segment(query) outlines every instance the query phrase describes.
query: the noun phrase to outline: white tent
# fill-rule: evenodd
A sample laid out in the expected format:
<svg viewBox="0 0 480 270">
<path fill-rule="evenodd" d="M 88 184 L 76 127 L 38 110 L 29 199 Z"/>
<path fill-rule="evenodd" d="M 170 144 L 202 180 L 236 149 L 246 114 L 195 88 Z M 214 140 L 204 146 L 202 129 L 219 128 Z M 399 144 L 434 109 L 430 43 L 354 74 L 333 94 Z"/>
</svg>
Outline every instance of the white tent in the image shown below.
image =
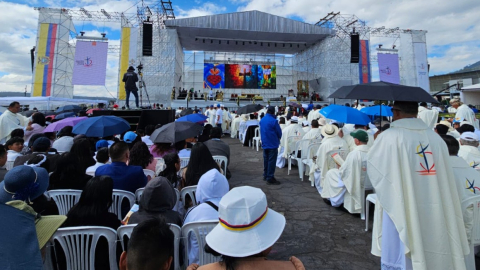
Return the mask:
<svg viewBox="0 0 480 270">
<path fill-rule="evenodd" d="M 41 110 L 50 110 L 63 106 L 68 105 L 91 104 L 96 104 L 101 103 L 108 104 L 108 100 L 101 100 L 79 99 L 58 98 L 52 97 L 4 97 L 0 99 L 0 106 L 8 106 L 12 102 L 16 101 L 23 105 L 28 105 L 32 108 L 35 107 Z"/>
</svg>

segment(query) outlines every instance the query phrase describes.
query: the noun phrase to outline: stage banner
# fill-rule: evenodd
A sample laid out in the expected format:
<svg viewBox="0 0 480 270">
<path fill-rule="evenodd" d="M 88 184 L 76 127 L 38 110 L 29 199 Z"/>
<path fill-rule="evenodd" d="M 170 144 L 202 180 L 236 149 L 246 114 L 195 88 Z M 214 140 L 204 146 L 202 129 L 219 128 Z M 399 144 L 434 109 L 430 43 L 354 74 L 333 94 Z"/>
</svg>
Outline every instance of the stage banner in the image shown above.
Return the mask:
<svg viewBox="0 0 480 270">
<path fill-rule="evenodd" d="M 41 24 L 39 28 L 38 39 L 36 48 L 37 52 L 33 81 L 33 87 L 32 96 L 36 97 L 43 96 L 51 96 L 52 90 L 52 86 L 54 75 L 54 67 L 55 55 L 57 47 L 58 29 L 58 24 Z"/>
<path fill-rule="evenodd" d="M 371 82 L 370 61 L 370 54 L 369 41 L 367 40 L 360 40 L 359 47 L 360 45 L 359 70 L 359 83 L 362 84 Z"/>
<path fill-rule="evenodd" d="M 392 54 L 378 53 L 377 56 L 378 57 L 379 75 L 380 81 L 392 83 L 396 84 L 400 84 L 399 61 L 398 54 Z"/>
<path fill-rule="evenodd" d="M 119 77 L 118 100 L 125 100 L 126 96 L 124 82 L 122 82 L 123 76 L 126 72 L 129 66 L 135 67 L 140 63 L 137 63 L 137 46 L 138 32 L 138 28 L 130 27 L 123 27 L 121 35 L 121 51 L 119 65 Z"/>
<path fill-rule="evenodd" d="M 77 41 L 76 44 L 75 57 L 72 82 L 73 85 L 105 85 L 107 64 L 108 42 L 84 41 Z"/>
<path fill-rule="evenodd" d="M 225 64 L 208 63 L 204 63 L 204 88 L 213 89 L 221 89 L 225 88 Z"/>
<path fill-rule="evenodd" d="M 426 43 L 413 43 L 414 52 L 416 69 L 417 85 L 429 93 L 430 91 L 429 79 L 427 59 L 427 54 Z"/>
</svg>

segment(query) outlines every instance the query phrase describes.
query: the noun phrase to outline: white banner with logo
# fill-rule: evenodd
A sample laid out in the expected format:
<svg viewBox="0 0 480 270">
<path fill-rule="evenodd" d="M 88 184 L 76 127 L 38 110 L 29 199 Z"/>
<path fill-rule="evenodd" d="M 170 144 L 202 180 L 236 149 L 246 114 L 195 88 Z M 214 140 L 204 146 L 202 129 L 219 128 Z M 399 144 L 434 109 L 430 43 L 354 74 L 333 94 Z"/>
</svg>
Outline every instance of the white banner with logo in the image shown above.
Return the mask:
<svg viewBox="0 0 480 270">
<path fill-rule="evenodd" d="M 107 64 L 108 42 L 84 41 L 77 41 L 76 45 L 74 66 L 73 69 L 72 85 L 105 85 Z"/>
<path fill-rule="evenodd" d="M 392 54 L 378 53 L 377 56 L 378 57 L 379 75 L 380 81 L 392 83 L 396 84 L 400 84 L 399 60 L 398 54 Z"/>
<path fill-rule="evenodd" d="M 426 43 L 413 43 L 416 69 L 417 85 L 418 86 L 424 89 L 425 91 L 430 92 L 429 77 L 427 58 L 427 54 Z"/>
</svg>

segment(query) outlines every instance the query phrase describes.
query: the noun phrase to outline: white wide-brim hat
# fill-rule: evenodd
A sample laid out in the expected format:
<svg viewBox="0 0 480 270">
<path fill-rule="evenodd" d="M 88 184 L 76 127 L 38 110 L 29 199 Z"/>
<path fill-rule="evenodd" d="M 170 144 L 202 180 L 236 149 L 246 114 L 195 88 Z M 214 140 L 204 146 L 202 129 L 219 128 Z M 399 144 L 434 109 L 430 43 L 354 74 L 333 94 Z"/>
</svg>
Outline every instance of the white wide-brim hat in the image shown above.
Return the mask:
<svg viewBox="0 0 480 270">
<path fill-rule="evenodd" d="M 334 137 L 338 135 L 339 131 L 338 127 L 335 125 L 327 124 L 323 126 L 321 130 L 321 134 L 325 137 L 330 138 Z"/>
<path fill-rule="evenodd" d="M 223 255 L 234 257 L 246 257 L 257 254 L 271 247 L 280 237 L 285 227 L 286 221 L 284 216 L 276 212 L 268 207 L 266 197 L 261 189 L 245 186 L 235 188 L 228 192 L 221 200 L 219 204 L 219 223 L 206 237 L 206 241 L 210 248 Z"/>
</svg>

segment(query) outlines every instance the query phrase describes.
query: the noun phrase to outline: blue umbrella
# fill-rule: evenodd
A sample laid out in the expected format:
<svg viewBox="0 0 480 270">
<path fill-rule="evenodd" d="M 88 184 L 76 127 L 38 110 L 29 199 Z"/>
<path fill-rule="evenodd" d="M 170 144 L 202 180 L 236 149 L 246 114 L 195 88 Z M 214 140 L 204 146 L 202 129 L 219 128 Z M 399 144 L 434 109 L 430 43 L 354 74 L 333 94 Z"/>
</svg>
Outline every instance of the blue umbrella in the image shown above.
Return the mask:
<svg viewBox="0 0 480 270">
<path fill-rule="evenodd" d="M 204 123 L 208 117 L 202 114 L 194 113 L 196 114 L 190 114 L 179 118 L 175 121 L 182 122 L 187 122 L 200 123 Z"/>
<path fill-rule="evenodd" d="M 89 137 L 104 137 L 113 135 L 120 134 L 130 129 L 130 124 L 125 120 L 119 117 L 113 116 L 99 116 L 97 117 L 92 117 L 83 121 L 79 123 L 73 128 L 72 133 L 77 134 L 83 134 Z"/>
<path fill-rule="evenodd" d="M 73 112 L 63 112 L 65 113 L 61 113 L 55 116 L 55 120 L 60 120 L 71 117 L 75 117 L 77 115 Z"/>
<path fill-rule="evenodd" d="M 393 114 L 391 109 L 389 106 L 381 105 L 377 105 L 375 106 L 362 108 L 360 111 L 368 115 L 375 116 L 393 116 Z"/>
<path fill-rule="evenodd" d="M 337 105 L 330 105 L 320 110 L 320 114 L 322 114 L 326 118 L 338 121 L 339 122 L 351 124 L 366 125 L 371 121 L 369 117 L 364 113 L 356 109 L 349 107 Z"/>
<path fill-rule="evenodd" d="M 79 106 L 75 105 L 65 105 L 65 106 L 58 108 L 55 112 L 55 113 L 72 112 L 78 113 L 78 112 L 82 110 L 83 109 Z"/>
</svg>

